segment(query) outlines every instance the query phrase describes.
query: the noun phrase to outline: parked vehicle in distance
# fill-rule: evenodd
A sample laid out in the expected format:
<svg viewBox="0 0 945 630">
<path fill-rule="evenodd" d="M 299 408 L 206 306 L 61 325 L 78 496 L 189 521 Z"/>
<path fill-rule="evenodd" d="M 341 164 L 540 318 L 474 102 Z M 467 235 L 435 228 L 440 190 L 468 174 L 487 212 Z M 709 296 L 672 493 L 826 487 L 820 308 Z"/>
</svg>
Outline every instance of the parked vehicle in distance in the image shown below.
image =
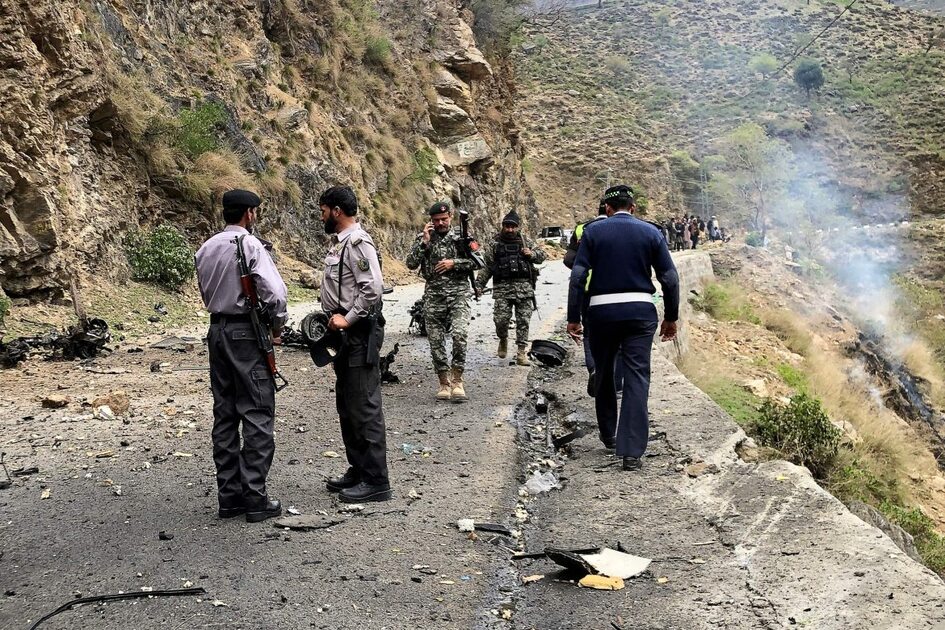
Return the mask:
<svg viewBox="0 0 945 630">
<path fill-rule="evenodd" d="M 568 236 L 563 228 L 559 226 L 546 226 L 541 229 L 539 239 L 546 243 L 567 246 L 567 242 Z"/>
</svg>

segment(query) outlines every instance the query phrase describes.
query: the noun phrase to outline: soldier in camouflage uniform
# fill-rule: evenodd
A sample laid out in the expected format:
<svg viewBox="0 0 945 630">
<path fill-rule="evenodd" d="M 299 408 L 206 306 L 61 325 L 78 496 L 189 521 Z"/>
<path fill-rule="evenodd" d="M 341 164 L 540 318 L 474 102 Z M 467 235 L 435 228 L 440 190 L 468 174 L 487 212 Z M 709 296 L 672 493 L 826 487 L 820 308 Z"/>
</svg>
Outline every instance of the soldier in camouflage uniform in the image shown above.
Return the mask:
<svg viewBox="0 0 945 630">
<path fill-rule="evenodd" d="M 517 365 L 530 365 L 527 355 L 529 324 L 533 310 L 535 293 L 533 283 L 533 275 L 538 273 L 532 266 L 542 263 L 547 258 L 544 251 L 520 235 L 520 218 L 514 210 L 503 218 L 502 228 L 490 245 L 483 249 L 486 265 L 479 273 L 478 286 L 483 290 L 491 276 L 493 280 L 494 320 L 499 341 L 497 354 L 501 359 L 506 357 L 509 326 L 514 309 L 516 321 Z"/>
<path fill-rule="evenodd" d="M 452 212 L 448 203 L 436 202 L 428 211 L 431 219 L 417 239 L 406 259 L 406 265 L 411 270 L 419 268 L 422 276 L 426 281 L 424 296 L 424 315 L 433 362 L 439 381 L 436 400 L 460 402 L 468 401 L 463 382 L 470 311 L 468 296 L 470 289 L 469 274 L 478 268 L 473 260 L 462 256 L 460 236 L 451 227 Z M 446 336 L 449 331 L 452 338 L 452 363 L 447 359 Z"/>
</svg>

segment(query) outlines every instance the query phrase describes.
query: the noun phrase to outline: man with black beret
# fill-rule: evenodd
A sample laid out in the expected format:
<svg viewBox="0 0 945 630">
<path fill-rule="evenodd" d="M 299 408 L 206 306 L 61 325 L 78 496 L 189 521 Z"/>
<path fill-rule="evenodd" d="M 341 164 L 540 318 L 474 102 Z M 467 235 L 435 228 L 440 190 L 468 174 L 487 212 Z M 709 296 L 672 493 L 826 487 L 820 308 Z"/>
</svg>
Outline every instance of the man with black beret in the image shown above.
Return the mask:
<svg viewBox="0 0 945 630">
<path fill-rule="evenodd" d="M 530 319 L 534 310 L 535 282 L 538 272 L 535 267 L 545 260 L 546 254 L 542 249 L 523 237 L 520 232 L 521 219 L 514 209 L 503 218 L 501 230 L 484 250 L 485 267 L 479 272 L 477 282 L 480 290 L 484 290 L 490 278 L 493 282 L 494 320 L 497 336 L 499 340 L 497 354 L 498 358 L 506 358 L 509 328 L 514 309 L 516 325 L 515 332 L 517 349 L 516 363 L 524 367 L 530 364 L 527 355 Z"/>
<path fill-rule="evenodd" d="M 426 282 L 424 297 L 424 315 L 433 362 L 439 381 L 436 399 L 440 401 L 464 402 L 468 400 L 463 381 L 467 344 L 468 325 L 471 315 L 468 299 L 469 288 L 468 275 L 480 266 L 462 253 L 461 235 L 451 228 L 452 211 L 449 204 L 441 201 L 433 204 L 428 211 L 430 220 L 418 236 L 406 259 L 408 269 L 419 269 Z M 447 332 L 452 337 L 452 361 L 447 357 L 446 342 Z"/>
<path fill-rule="evenodd" d="M 609 188 L 603 198 L 609 219 L 588 225 L 580 242 L 570 278 L 566 332 L 579 343 L 582 337 L 582 319 L 586 319 L 593 331 L 590 342 L 595 365 L 595 406 L 601 441 L 609 448 L 615 448 L 625 470 L 639 470 L 648 441 L 648 399 L 652 341 L 657 329 L 658 313 L 653 300 L 655 288 L 651 279 L 654 271 L 662 288 L 665 307 L 664 320 L 660 329 L 661 340 L 668 341 L 676 336 L 679 305 L 678 276 L 665 240 L 655 226 L 632 216 L 634 208 L 632 189 L 622 185 Z M 618 417 L 614 373 L 615 360 L 623 365 L 623 393 Z"/>
<path fill-rule="evenodd" d="M 204 242 L 196 255 L 197 278 L 202 297 L 211 317 L 207 340 L 209 355 L 211 388 L 214 400 L 213 454 L 216 467 L 220 518 L 229 518 L 245 514 L 247 522 L 257 522 L 281 515 L 281 504 L 268 494 L 267 479 L 274 453 L 275 382 L 257 340 L 250 317 L 250 303 L 241 286 L 236 249 L 240 247 L 253 280 L 259 300 L 267 307 L 273 339 L 276 344 L 287 317 L 287 290 L 264 243 L 252 234 L 261 200 L 256 194 L 245 190 L 231 190 L 224 194 L 222 200 L 225 229 Z"/>
</svg>

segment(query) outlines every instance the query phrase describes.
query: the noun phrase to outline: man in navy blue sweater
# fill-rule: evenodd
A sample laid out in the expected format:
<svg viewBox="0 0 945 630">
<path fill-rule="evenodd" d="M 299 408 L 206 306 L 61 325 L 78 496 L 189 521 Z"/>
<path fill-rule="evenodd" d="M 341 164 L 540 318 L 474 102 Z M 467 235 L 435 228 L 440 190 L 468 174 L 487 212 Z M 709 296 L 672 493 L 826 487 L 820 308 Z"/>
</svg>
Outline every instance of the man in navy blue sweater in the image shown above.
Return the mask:
<svg viewBox="0 0 945 630">
<path fill-rule="evenodd" d="M 653 301 L 654 287 L 652 277 L 654 271 L 663 291 L 665 310 L 660 336 L 664 342 L 676 337 L 679 306 L 679 288 L 678 275 L 662 234 L 652 225 L 633 217 L 634 204 L 631 188 L 622 185 L 609 188 L 603 197 L 610 218 L 586 226 L 570 276 L 567 332 L 578 343 L 582 336 L 582 305 L 587 301 L 586 320 L 595 333 L 591 336 L 591 351 L 597 369 L 595 373 L 595 406 L 601 441 L 609 448 L 615 448 L 625 470 L 638 470 L 648 442 L 648 399 L 652 341 L 657 329 L 658 313 Z M 618 419 L 616 393 L 613 376 L 615 360 L 621 362 L 624 370 L 623 395 Z M 586 289 L 587 276 L 590 269 L 594 271 Z"/>
</svg>

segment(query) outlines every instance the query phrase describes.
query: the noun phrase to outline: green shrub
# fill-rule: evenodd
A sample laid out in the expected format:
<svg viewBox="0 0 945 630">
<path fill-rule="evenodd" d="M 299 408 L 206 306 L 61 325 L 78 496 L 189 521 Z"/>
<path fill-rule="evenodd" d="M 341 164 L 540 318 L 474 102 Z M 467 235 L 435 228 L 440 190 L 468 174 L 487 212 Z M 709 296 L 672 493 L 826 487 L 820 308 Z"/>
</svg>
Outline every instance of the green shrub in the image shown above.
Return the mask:
<svg viewBox="0 0 945 630">
<path fill-rule="evenodd" d="M 768 400 L 763 404 L 754 430 L 762 443 L 778 450 L 790 461 L 809 468 L 814 476 L 823 479 L 829 474 L 839 451 L 842 432 L 831 423 L 819 400 L 804 393 L 800 393 L 792 397 L 789 405 L 783 406 Z"/>
<path fill-rule="evenodd" d="M 752 72 L 760 73 L 766 78 L 772 74 L 778 69 L 779 65 L 775 57 L 766 53 L 762 53 L 751 58 L 747 65 Z"/>
<path fill-rule="evenodd" d="M 362 58 L 365 64 L 381 68 L 386 68 L 391 56 L 392 46 L 390 40 L 385 37 L 369 37 L 366 42 L 365 50 Z"/>
<path fill-rule="evenodd" d="M 5 318 L 8 314 L 12 305 L 12 301 L 3 292 L 0 288 L 0 326 L 2 326 Z"/>
<path fill-rule="evenodd" d="M 807 391 L 808 383 L 807 376 L 803 371 L 792 365 L 787 363 L 783 363 L 777 366 L 777 371 L 784 383 L 791 387 L 796 391 L 802 393 Z"/>
<path fill-rule="evenodd" d="M 129 235 L 125 242 L 125 249 L 134 279 L 152 282 L 176 289 L 193 277 L 195 272 L 194 253 L 183 234 L 171 225 L 164 224 L 148 232 L 136 232 Z"/>
<path fill-rule="evenodd" d="M 712 283 L 705 286 L 701 294 L 691 301 L 694 307 L 709 314 L 714 318 L 721 321 L 744 321 L 760 325 L 761 321 L 756 314 L 742 292 L 738 288 L 726 283 Z"/>
<path fill-rule="evenodd" d="M 425 147 L 416 151 L 412 157 L 413 169 L 410 175 L 407 177 L 408 181 L 425 184 L 430 184 L 438 172 L 440 164 L 435 152 L 429 148 Z"/>
<path fill-rule="evenodd" d="M 177 146 L 192 160 L 207 152 L 219 149 L 219 141 L 216 134 L 217 127 L 225 121 L 227 117 L 226 109 L 219 103 L 208 102 L 191 109 L 184 109 L 178 115 L 178 129 L 176 141 Z"/>
<path fill-rule="evenodd" d="M 745 238 L 745 243 L 752 247 L 763 247 L 764 243 L 764 238 L 760 232 L 754 231 L 747 234 Z"/>
<path fill-rule="evenodd" d="M 749 391 L 743 386 L 728 378 L 713 378 L 702 387 L 708 396 L 731 416 L 741 427 L 751 427 L 757 419 L 762 399 Z"/>
<path fill-rule="evenodd" d="M 818 89 L 824 85 L 825 80 L 821 62 L 810 59 L 804 59 L 799 62 L 794 71 L 794 79 L 798 86 L 805 90 L 808 97 L 811 91 Z"/>
<path fill-rule="evenodd" d="M 623 57 L 611 55 L 605 59 L 604 64 L 607 69 L 616 76 L 629 77 L 632 70 L 632 65 L 630 61 Z"/>
<path fill-rule="evenodd" d="M 893 522 L 901 527 L 912 536 L 917 549 L 928 567 L 940 575 L 945 573 L 945 537 L 937 533 L 934 521 L 917 508 L 909 509 L 886 502 L 880 506 L 880 510 Z"/>
</svg>

